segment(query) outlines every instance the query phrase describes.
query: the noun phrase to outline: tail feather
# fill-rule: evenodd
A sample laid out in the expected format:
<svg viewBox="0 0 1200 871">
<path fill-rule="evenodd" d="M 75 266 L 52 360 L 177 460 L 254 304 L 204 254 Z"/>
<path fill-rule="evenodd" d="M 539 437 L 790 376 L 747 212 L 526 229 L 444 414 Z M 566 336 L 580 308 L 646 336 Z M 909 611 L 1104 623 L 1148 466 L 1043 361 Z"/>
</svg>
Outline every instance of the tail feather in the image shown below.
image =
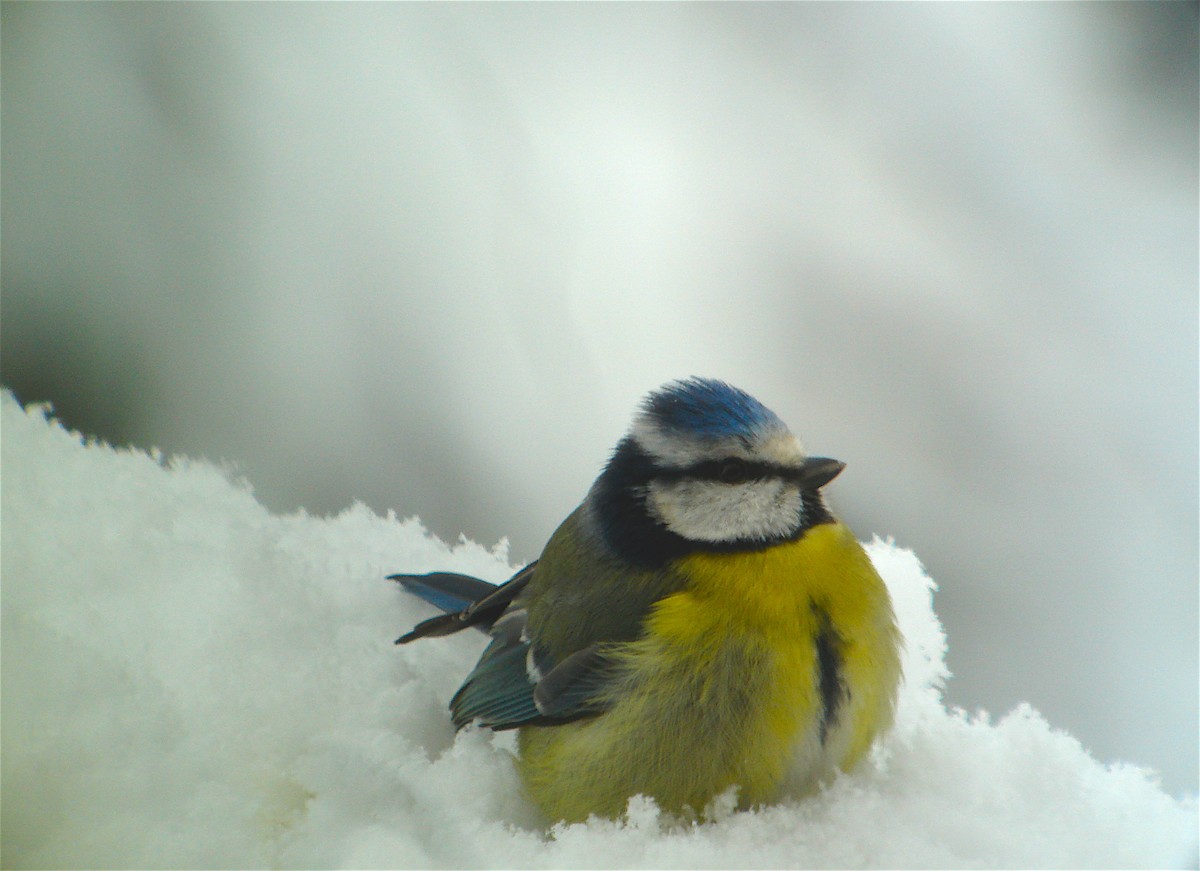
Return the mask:
<svg viewBox="0 0 1200 871">
<path fill-rule="evenodd" d="M 498 586 L 473 577 L 459 574 L 442 572 L 422 575 L 410 575 L 400 574 L 389 576 L 390 580 L 398 581 L 405 589 L 423 599 L 448 614 L 453 614 L 461 611 L 495 591 Z"/>
<path fill-rule="evenodd" d="M 525 586 L 532 575 L 535 563 L 531 563 L 504 584 L 498 586 L 473 577 L 454 573 L 438 572 L 421 575 L 400 574 L 389 576 L 390 580 L 398 581 L 404 588 L 447 613 L 421 622 L 410 631 L 396 640 L 396 644 L 404 644 L 423 637 L 433 637 L 451 634 L 472 626 L 487 632 Z"/>
</svg>

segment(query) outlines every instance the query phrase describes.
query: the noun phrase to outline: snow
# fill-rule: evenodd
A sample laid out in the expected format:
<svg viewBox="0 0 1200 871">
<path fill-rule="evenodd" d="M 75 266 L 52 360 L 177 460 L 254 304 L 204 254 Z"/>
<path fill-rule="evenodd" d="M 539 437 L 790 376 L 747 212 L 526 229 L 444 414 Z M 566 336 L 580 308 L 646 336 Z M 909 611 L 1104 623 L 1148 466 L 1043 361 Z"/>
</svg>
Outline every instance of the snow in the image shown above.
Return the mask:
<svg viewBox="0 0 1200 871">
<path fill-rule="evenodd" d="M 455 736 L 444 706 L 484 644 L 481 634 L 393 647 L 392 640 L 431 610 L 383 579 L 388 572 L 450 569 L 497 581 L 511 574 L 504 541 L 491 550 L 466 540 L 450 546 L 429 535 L 418 520 L 379 516 L 359 504 L 332 518 L 272 515 L 256 501 L 249 486 L 215 465 L 90 444 L 48 419 L 45 408 L 23 409 L 6 393 L 2 402 L 3 866 L 8 867 L 929 867 L 1180 867 L 1197 861 L 1196 798 L 1167 796 L 1152 773 L 1126 764 L 1104 765 L 1026 706 L 995 721 L 943 706 L 945 639 L 932 606 L 935 587 L 911 552 L 877 539 L 867 547 L 892 592 L 907 646 L 897 725 L 866 766 L 818 794 L 749 812 L 723 811 L 714 822 L 685 826 L 663 818 L 649 800 L 634 798 L 625 819 L 547 828 L 521 796 L 512 764 L 513 736 L 472 729 Z"/>
</svg>

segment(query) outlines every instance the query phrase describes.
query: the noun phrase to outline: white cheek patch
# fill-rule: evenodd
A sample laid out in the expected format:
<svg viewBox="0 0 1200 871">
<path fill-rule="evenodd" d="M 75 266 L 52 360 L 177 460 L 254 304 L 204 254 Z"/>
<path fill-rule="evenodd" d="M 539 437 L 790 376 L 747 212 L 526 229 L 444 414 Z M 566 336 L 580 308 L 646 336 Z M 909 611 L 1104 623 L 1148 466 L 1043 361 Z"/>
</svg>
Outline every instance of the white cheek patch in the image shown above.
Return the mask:
<svg viewBox="0 0 1200 871">
<path fill-rule="evenodd" d="M 735 485 L 700 479 L 684 479 L 676 481 L 652 481 L 647 488 L 646 505 L 652 516 L 677 534 L 689 540 L 719 543 L 750 539 L 768 540 L 789 536 L 800 525 L 802 508 L 801 496 L 796 486 L 777 479 L 755 480 Z"/>
</svg>

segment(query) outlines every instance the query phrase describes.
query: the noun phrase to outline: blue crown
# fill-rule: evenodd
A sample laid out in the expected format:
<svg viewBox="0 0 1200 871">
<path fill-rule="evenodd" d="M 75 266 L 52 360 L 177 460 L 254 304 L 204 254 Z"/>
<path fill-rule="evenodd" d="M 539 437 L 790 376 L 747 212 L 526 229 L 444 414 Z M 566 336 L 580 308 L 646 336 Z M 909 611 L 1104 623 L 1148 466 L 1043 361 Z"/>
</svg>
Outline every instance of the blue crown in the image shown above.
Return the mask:
<svg viewBox="0 0 1200 871">
<path fill-rule="evenodd" d="M 672 430 L 705 437 L 719 438 L 759 432 L 766 429 L 787 428 L 773 412 L 747 393 L 722 381 L 704 378 L 693 377 L 670 383 L 646 398 L 643 408 L 646 414 L 654 418 L 664 430 Z"/>
</svg>

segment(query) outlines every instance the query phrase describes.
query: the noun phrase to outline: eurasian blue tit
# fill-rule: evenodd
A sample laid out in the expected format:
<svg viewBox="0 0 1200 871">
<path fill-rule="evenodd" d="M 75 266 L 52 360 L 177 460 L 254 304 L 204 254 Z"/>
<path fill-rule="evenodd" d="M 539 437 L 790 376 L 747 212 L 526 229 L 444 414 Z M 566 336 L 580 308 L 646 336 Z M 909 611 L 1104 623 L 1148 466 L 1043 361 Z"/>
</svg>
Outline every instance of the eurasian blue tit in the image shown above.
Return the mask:
<svg viewBox="0 0 1200 871">
<path fill-rule="evenodd" d="M 493 639 L 449 705 L 456 728 L 475 723 L 497 730 L 518 728 L 519 772 L 526 792 L 551 821 L 620 816 L 632 795 L 649 795 L 668 813 L 702 815 L 715 797 L 736 786 L 740 807 L 776 799 L 785 782 L 801 790 L 855 765 L 891 723 L 900 675 L 899 636 L 888 591 L 854 534 L 831 514 L 820 491 L 845 468 L 838 460 L 807 456 L 800 442 L 777 416 L 750 395 L 721 381 L 693 378 L 668 384 L 648 397 L 583 502 L 554 532 L 539 558 L 499 587 L 468 576 L 444 573 L 391 577 L 447 613 L 422 622 L 396 643 L 478 627 Z"/>
</svg>

